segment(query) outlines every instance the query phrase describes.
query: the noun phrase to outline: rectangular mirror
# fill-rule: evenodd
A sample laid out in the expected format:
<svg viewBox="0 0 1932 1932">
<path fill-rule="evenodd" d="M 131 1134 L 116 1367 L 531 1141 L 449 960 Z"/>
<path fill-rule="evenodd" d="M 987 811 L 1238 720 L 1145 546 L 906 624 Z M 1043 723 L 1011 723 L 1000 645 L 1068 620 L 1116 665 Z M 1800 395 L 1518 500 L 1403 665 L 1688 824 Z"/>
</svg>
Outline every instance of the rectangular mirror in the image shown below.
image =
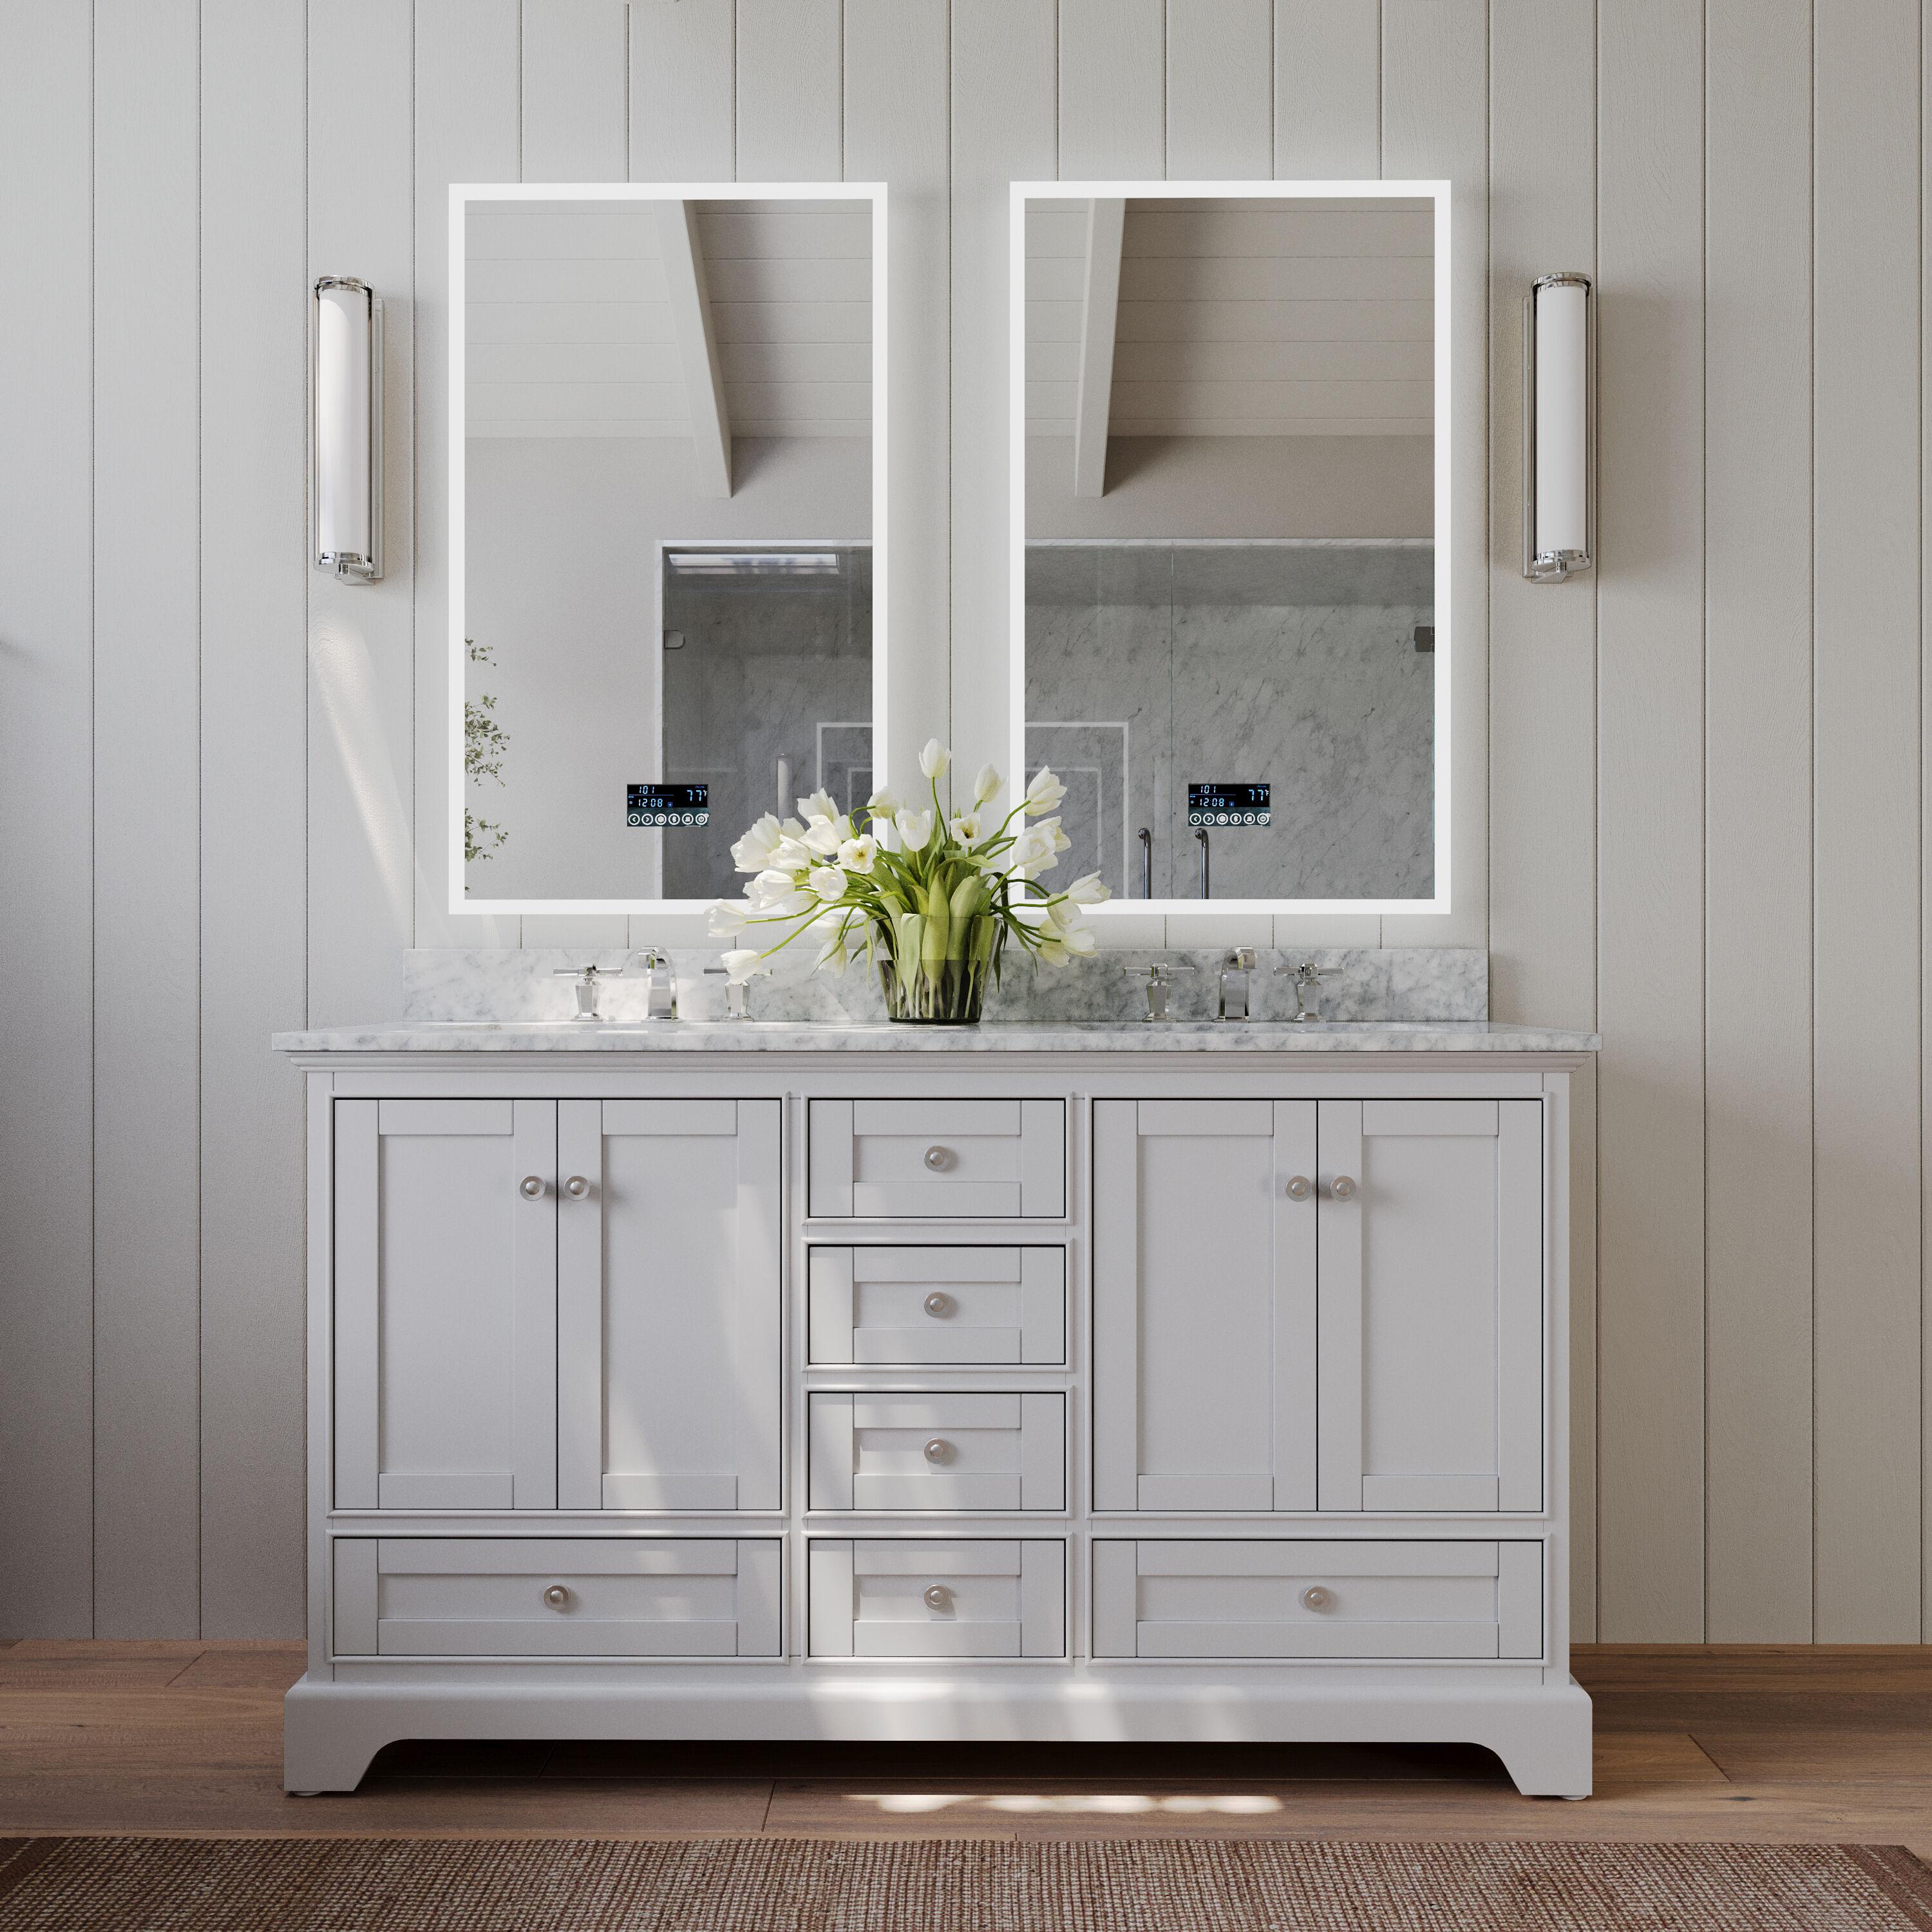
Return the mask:
<svg viewBox="0 0 1932 1932">
<path fill-rule="evenodd" d="M 1303 913 L 1449 910 L 1448 190 L 1441 182 L 1016 183 L 1012 206 L 1012 631 L 1024 712 L 1012 756 L 1028 776 L 1049 765 L 1069 787 L 1062 813 L 1071 873 L 1097 871 L 1116 896 L 1109 908 Z"/>
<path fill-rule="evenodd" d="M 884 188 L 866 184 L 614 184 L 589 187 L 455 186 L 452 191 L 451 697 L 452 910 L 513 914 L 694 910 L 739 887 L 728 847 L 755 818 L 822 787 L 846 806 L 862 803 L 874 785 L 874 724 L 884 715 Z"/>
</svg>

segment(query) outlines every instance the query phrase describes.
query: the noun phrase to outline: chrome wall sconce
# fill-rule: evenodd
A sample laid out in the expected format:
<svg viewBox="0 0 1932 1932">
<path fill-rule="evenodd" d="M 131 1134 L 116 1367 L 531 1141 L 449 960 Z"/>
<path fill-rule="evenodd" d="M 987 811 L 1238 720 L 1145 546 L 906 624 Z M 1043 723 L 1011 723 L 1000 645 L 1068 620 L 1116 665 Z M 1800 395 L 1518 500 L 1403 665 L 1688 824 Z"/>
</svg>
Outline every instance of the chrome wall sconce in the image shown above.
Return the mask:
<svg viewBox="0 0 1932 1932">
<path fill-rule="evenodd" d="M 311 352 L 313 400 L 311 503 L 313 550 L 314 566 L 347 583 L 371 583 L 382 577 L 382 302 L 365 284 L 352 278 L 323 276 L 314 284 Z"/>
<path fill-rule="evenodd" d="M 1534 582 L 1559 582 L 1592 566 L 1594 544 L 1594 316 L 1592 282 L 1582 274 L 1565 272 L 1544 276 L 1533 284 L 1526 299 L 1524 319 L 1524 576 Z"/>
</svg>

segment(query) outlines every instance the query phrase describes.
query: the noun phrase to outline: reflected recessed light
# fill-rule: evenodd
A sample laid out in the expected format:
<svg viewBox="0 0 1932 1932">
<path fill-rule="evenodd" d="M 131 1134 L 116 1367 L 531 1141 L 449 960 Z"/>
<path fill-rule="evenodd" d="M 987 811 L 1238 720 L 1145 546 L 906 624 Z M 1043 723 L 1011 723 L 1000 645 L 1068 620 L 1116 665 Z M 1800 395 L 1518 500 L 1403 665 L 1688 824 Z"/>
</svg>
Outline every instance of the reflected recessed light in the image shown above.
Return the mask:
<svg viewBox="0 0 1932 1932">
<path fill-rule="evenodd" d="M 667 571 L 680 576 L 826 576 L 838 574 L 842 563 L 838 553 L 826 551 L 747 551 L 696 550 L 666 553 Z"/>
</svg>

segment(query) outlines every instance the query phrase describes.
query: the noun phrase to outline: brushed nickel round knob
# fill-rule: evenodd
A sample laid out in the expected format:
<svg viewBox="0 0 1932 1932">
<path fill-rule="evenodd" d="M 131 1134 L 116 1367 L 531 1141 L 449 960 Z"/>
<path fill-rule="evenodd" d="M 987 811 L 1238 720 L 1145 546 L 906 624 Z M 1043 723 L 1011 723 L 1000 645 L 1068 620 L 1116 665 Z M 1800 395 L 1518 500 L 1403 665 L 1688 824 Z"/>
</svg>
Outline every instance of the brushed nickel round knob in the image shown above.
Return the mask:
<svg viewBox="0 0 1932 1932">
<path fill-rule="evenodd" d="M 924 1603 L 931 1609 L 938 1610 L 947 1608 L 951 1603 L 951 1592 L 944 1585 L 935 1583 L 927 1587 L 922 1594 Z"/>
<path fill-rule="evenodd" d="M 953 1446 L 945 1439 L 935 1438 L 928 1442 L 924 1446 L 922 1452 L 926 1460 L 936 1466 L 951 1461 L 954 1454 Z"/>
<path fill-rule="evenodd" d="M 563 1192 L 572 1199 L 581 1200 L 586 1197 L 590 1191 L 590 1185 L 586 1178 L 580 1175 L 573 1175 L 566 1180 Z"/>
<path fill-rule="evenodd" d="M 554 1610 L 561 1610 L 568 1604 L 571 1593 L 566 1586 L 557 1582 L 549 1586 L 543 1592 L 543 1600 L 546 1605 Z"/>
<path fill-rule="evenodd" d="M 924 1165 L 932 1172 L 944 1172 L 953 1164 L 954 1156 L 951 1150 L 944 1146 L 934 1145 L 926 1149 L 923 1156 Z"/>
<path fill-rule="evenodd" d="M 1312 1183 L 1306 1176 L 1298 1174 L 1291 1178 L 1286 1184 L 1286 1192 L 1288 1198 L 1298 1202 L 1308 1200 L 1312 1192 Z"/>
<path fill-rule="evenodd" d="M 519 1191 L 524 1198 L 532 1200 L 541 1198 L 544 1191 L 544 1183 L 540 1177 L 535 1175 L 524 1177 L 520 1184 Z"/>
<path fill-rule="evenodd" d="M 1328 1608 L 1333 1601 L 1332 1593 L 1323 1586 L 1311 1586 L 1303 1592 L 1300 1600 L 1304 1606 L 1311 1610 L 1319 1611 Z"/>
<path fill-rule="evenodd" d="M 1353 1198 L 1358 1192 L 1358 1182 L 1347 1175 L 1337 1175 L 1331 1184 L 1330 1192 L 1333 1198 L 1340 1201 L 1346 1201 Z"/>
<path fill-rule="evenodd" d="M 937 1318 L 946 1318 L 955 1311 L 956 1304 L 952 1297 L 942 1292 L 934 1291 L 926 1295 L 922 1305 L 926 1312 Z"/>
</svg>

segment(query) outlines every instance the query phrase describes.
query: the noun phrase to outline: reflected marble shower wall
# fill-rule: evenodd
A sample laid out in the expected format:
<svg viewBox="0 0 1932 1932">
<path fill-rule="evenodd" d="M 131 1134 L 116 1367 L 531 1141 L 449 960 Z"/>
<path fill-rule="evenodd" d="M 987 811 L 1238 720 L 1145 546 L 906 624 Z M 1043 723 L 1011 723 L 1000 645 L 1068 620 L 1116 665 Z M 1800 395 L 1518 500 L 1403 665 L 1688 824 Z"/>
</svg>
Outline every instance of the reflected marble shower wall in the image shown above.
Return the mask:
<svg viewBox="0 0 1932 1932">
<path fill-rule="evenodd" d="M 664 839 L 663 892 L 667 898 L 736 896 L 745 884 L 733 867 L 729 847 L 764 812 L 794 813 L 796 799 L 824 785 L 845 808 L 863 802 L 872 790 L 872 626 L 870 550 L 841 549 L 836 575 L 774 580 L 750 570 L 704 579 L 668 574 L 664 592 L 667 649 L 663 652 L 664 778 L 670 783 L 705 783 L 710 788 L 709 824 L 644 834 Z"/>
<path fill-rule="evenodd" d="M 1434 656 L 1417 646 L 1418 628 L 1432 625 L 1432 547 L 1423 542 L 1029 544 L 1026 594 L 1028 773 L 1049 763 L 1070 787 L 1062 811 L 1070 874 L 1097 870 L 1118 896 L 1186 898 L 1201 896 L 1201 851 L 1186 821 L 1190 783 L 1265 782 L 1272 788 L 1272 824 L 1211 830 L 1214 898 L 1427 898 L 1432 893 Z M 1141 828 L 1151 845 L 1144 882 Z"/>
</svg>

